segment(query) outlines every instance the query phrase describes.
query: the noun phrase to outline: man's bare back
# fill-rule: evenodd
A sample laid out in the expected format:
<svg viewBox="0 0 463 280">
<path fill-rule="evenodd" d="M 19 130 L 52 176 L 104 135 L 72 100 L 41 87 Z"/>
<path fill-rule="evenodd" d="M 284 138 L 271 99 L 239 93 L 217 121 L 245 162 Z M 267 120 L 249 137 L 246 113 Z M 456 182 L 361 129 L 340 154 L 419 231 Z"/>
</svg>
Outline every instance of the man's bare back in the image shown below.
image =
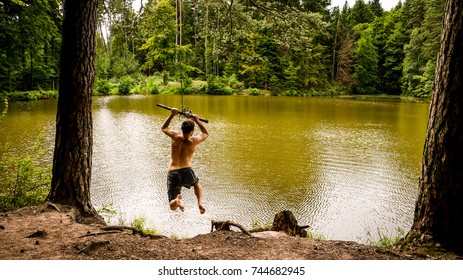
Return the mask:
<svg viewBox="0 0 463 280">
<path fill-rule="evenodd" d="M 194 188 L 195 194 L 198 200 L 198 206 L 202 215 L 205 211 L 205 210 L 202 204 L 202 188 L 196 176 L 191 168 L 192 166 L 191 161 L 197 145 L 207 139 L 209 135 L 207 128 L 202 124 L 197 115 L 193 115 L 193 121 L 189 120 L 182 122 L 182 132 L 174 130 L 169 127 L 171 121 L 178 113 L 178 109 L 174 108 L 171 111 L 171 115 L 167 118 L 162 127 L 162 131 L 172 139 L 171 154 L 171 159 L 169 165 L 168 184 L 168 188 L 170 208 L 173 210 L 179 208 L 184 212 L 184 208 L 180 189 L 185 182 L 179 182 L 182 176 L 190 176 L 187 186 L 194 183 Z M 201 130 L 201 133 L 193 137 L 195 122 Z M 190 172 L 191 175 L 177 175 L 186 172 L 184 171 Z"/>
</svg>

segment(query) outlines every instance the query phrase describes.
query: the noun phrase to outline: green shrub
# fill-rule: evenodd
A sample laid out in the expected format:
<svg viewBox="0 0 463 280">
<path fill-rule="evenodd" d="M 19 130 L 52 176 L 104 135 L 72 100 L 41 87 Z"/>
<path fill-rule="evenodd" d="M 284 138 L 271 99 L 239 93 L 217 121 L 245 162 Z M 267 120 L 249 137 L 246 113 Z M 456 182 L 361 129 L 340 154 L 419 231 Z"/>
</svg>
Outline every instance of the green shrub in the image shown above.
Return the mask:
<svg viewBox="0 0 463 280">
<path fill-rule="evenodd" d="M 102 204 L 100 208 L 97 211 L 105 220 L 109 225 L 111 222 L 111 218 L 116 215 L 117 215 L 117 211 L 113 209 L 113 205 L 111 204 Z"/>
<path fill-rule="evenodd" d="M 132 221 L 131 226 L 132 227 L 145 233 L 146 234 L 155 235 L 159 235 L 155 228 L 145 228 L 145 224 L 146 220 L 144 217 L 139 217 Z"/>
<path fill-rule="evenodd" d="M 165 94 L 175 94 L 180 93 L 180 89 L 181 89 L 180 83 L 176 82 L 170 82 L 165 86 L 164 86 L 161 92 Z"/>
<path fill-rule="evenodd" d="M 262 94 L 261 93 L 259 89 L 255 88 L 253 88 L 249 89 L 250 93 L 249 94 L 253 96 L 257 96 Z"/>
<path fill-rule="evenodd" d="M 106 79 L 97 79 L 95 85 L 96 94 L 99 95 L 109 95 L 111 90 L 111 83 Z"/>
<path fill-rule="evenodd" d="M 163 82 L 162 79 L 158 76 L 159 77 L 153 76 L 148 76 L 145 80 L 146 93 L 155 94 L 159 94 L 160 92 L 160 86 Z"/>
<path fill-rule="evenodd" d="M 215 78 L 208 79 L 206 89 L 206 94 L 217 95 L 230 95 L 232 92 L 232 90 L 224 86 L 221 81 L 219 77 L 213 77 Z"/>
<path fill-rule="evenodd" d="M 288 89 L 283 91 L 282 90 L 281 95 L 288 96 L 297 96 L 298 94 L 297 90 L 293 89 Z"/>
<path fill-rule="evenodd" d="M 36 164 L 37 157 L 44 153 L 40 143 L 42 138 L 40 138 L 32 151 L 25 158 L 19 158 L 11 156 L 4 158 L 0 161 L 0 212 L 7 211 L 31 205 L 39 204 L 43 202 L 48 194 L 51 182 L 51 167 L 47 168 L 42 168 Z"/>
<path fill-rule="evenodd" d="M 6 116 L 8 109 L 8 101 L 5 97 L 3 100 L 4 104 L 4 108 L 1 114 L 0 115 L 0 123 L 2 122 L 4 117 Z"/>
<path fill-rule="evenodd" d="M 159 88 L 155 85 L 152 85 L 149 89 L 149 93 L 154 94 L 159 94 L 160 92 Z"/>
<path fill-rule="evenodd" d="M 128 76 L 124 76 L 124 77 L 120 79 L 118 88 L 119 94 L 121 94 L 125 95 L 130 93 L 130 92 L 134 86 L 134 81 L 132 77 Z"/>
<path fill-rule="evenodd" d="M 242 90 L 244 87 L 244 83 L 239 81 L 236 77 L 236 76 L 237 75 L 233 74 L 232 75 L 228 77 L 227 81 L 227 85 L 233 89 L 238 90 Z"/>
</svg>

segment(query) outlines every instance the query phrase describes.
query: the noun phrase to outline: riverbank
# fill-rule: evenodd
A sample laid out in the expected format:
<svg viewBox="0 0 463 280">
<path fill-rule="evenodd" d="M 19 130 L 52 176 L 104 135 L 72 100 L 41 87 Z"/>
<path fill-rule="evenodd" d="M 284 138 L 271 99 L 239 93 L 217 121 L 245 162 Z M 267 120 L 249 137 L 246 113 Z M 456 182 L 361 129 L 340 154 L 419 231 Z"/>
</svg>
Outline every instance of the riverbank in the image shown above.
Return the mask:
<svg viewBox="0 0 463 280">
<path fill-rule="evenodd" d="M 30 101 L 46 99 L 56 99 L 58 96 L 58 92 L 53 90 L 44 91 L 38 90 L 34 90 L 36 91 L 19 91 L 8 93 L 0 93 L 0 100 L 8 99 L 10 101 Z"/>
<path fill-rule="evenodd" d="M 388 247 L 364 245 L 355 242 L 292 237 L 280 232 L 269 231 L 254 233 L 250 236 L 237 231 L 216 231 L 186 239 L 173 239 L 163 236 L 149 236 L 143 237 L 130 231 L 104 231 L 101 225 L 92 224 L 88 225 L 76 223 L 74 212 L 70 207 L 59 205 L 55 208 L 45 204 L 37 206 L 24 208 L 0 214 L 0 259 L 5 260 L 168 260 L 448 260 L 461 259 L 461 256 L 429 248 L 410 248 L 403 250 L 396 247 Z"/>
</svg>

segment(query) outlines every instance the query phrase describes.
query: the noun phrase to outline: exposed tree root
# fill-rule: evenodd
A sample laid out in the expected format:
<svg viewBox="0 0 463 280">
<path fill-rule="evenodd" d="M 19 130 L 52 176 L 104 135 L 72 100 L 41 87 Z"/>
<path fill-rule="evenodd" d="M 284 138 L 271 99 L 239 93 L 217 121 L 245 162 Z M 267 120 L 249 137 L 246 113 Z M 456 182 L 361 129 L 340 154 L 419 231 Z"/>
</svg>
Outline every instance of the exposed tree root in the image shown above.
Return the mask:
<svg viewBox="0 0 463 280">
<path fill-rule="evenodd" d="M 103 241 L 90 241 L 86 243 L 89 244 L 85 247 L 81 249 L 77 247 L 79 250 L 76 254 L 77 255 L 83 252 L 87 254 L 88 256 L 90 253 L 90 251 L 95 250 L 101 247 L 110 243 L 110 242 L 105 240 Z"/>
<path fill-rule="evenodd" d="M 26 236 L 26 238 L 45 238 L 47 236 L 47 232 L 44 230 L 38 230 Z"/>
<path fill-rule="evenodd" d="M 79 238 L 93 236 L 109 234 L 120 233 L 122 232 L 119 230 L 111 230 L 113 231 L 97 232 L 92 233 L 90 232 L 84 235 L 80 236 L 79 237 Z"/>
<path fill-rule="evenodd" d="M 164 238 L 164 236 L 160 235 L 155 235 L 146 233 L 141 230 L 132 227 L 124 226 L 106 226 L 101 228 L 101 229 L 107 231 L 118 231 L 120 232 L 126 230 L 132 231 L 133 236 L 134 235 L 137 234 L 143 237 L 148 237 L 152 239 L 157 239 Z"/>
<path fill-rule="evenodd" d="M 241 225 L 231 221 L 217 221 L 211 220 L 211 232 L 213 232 L 214 228 L 217 230 L 231 230 L 230 227 L 230 226 L 234 226 L 238 228 L 245 234 L 249 236 L 252 236 L 252 234 Z"/>
<path fill-rule="evenodd" d="M 61 212 L 59 208 L 54 204 L 50 202 L 47 202 L 46 207 L 52 209 L 56 210 L 57 212 Z"/>
</svg>

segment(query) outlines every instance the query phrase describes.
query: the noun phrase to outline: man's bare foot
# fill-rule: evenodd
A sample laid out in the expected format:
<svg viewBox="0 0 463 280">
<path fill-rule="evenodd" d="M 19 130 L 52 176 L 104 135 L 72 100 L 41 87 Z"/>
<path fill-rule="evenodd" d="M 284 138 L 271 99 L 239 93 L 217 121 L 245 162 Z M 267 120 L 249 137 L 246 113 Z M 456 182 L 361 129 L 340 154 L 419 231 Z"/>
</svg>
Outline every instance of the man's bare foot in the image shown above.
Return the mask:
<svg viewBox="0 0 463 280">
<path fill-rule="evenodd" d="M 185 209 L 183 204 L 182 195 L 180 194 L 178 194 L 176 198 L 178 209 L 179 207 L 181 211 L 184 212 Z"/>
<path fill-rule="evenodd" d="M 202 205 L 199 205 L 199 208 L 200 214 L 204 214 L 206 210 Z"/>
</svg>

